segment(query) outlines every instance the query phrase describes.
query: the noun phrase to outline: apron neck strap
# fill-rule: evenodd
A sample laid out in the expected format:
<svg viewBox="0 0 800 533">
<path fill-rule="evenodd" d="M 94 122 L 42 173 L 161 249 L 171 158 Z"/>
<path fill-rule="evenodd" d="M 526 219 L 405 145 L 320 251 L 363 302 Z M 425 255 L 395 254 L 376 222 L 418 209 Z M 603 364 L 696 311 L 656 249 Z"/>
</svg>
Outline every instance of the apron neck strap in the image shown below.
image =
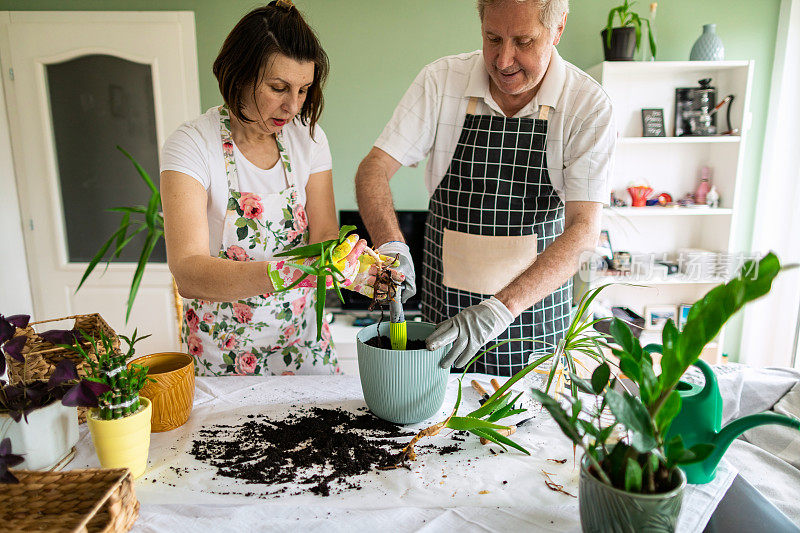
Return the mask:
<svg viewBox="0 0 800 533">
<path fill-rule="evenodd" d="M 233 154 L 233 147 L 234 145 L 230 128 L 230 111 L 226 103 L 219 107 L 220 119 L 220 130 L 223 147 L 223 154 L 225 162 L 229 190 L 233 190 L 239 192 L 238 174 L 236 170 Z M 297 186 L 289 156 L 287 147 L 288 145 L 281 129 L 275 136 L 280 158 L 289 187 L 296 187 Z"/>
<path fill-rule="evenodd" d="M 549 106 L 541 105 L 539 108 L 539 117 L 538 115 L 539 120 L 548 120 L 548 116 L 551 109 L 551 107 Z"/>
<path fill-rule="evenodd" d="M 469 100 L 466 113 L 469 115 L 474 115 L 477 107 L 478 102 L 478 98 L 476 97 L 470 97 Z"/>
</svg>

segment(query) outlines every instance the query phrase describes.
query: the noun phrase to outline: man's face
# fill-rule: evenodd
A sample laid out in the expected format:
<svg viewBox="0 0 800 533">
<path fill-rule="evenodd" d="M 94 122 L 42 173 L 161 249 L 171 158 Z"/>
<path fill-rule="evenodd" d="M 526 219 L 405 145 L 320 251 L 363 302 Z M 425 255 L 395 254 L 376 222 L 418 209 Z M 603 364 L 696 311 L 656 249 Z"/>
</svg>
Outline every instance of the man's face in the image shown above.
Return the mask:
<svg viewBox="0 0 800 533">
<path fill-rule="evenodd" d="M 503 0 L 485 8 L 482 24 L 483 48 L 485 65 L 494 86 L 503 94 L 512 96 L 521 95 L 534 89 L 542 80 L 549 64 L 553 45 L 557 44 L 563 31 L 563 20 L 559 28 L 553 34 L 539 21 L 539 10 L 533 2 L 519 3 L 513 0 Z"/>
</svg>

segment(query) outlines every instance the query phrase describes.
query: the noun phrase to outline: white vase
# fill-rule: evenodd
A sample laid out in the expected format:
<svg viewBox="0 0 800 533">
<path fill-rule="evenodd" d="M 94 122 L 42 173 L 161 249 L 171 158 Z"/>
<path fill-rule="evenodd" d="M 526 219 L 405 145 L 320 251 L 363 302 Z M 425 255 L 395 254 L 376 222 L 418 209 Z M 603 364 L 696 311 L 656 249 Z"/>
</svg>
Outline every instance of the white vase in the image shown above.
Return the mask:
<svg viewBox="0 0 800 533">
<path fill-rule="evenodd" d="M 33 411 L 27 415 L 27 423 L 24 417 L 17 423 L 8 414 L 0 414 L 0 441 L 9 436 L 13 453 L 22 455 L 25 461 L 16 468 L 28 470 L 50 470 L 66 458 L 78 442 L 79 436 L 77 408 L 63 406 L 59 400 L 49 405 Z"/>
</svg>

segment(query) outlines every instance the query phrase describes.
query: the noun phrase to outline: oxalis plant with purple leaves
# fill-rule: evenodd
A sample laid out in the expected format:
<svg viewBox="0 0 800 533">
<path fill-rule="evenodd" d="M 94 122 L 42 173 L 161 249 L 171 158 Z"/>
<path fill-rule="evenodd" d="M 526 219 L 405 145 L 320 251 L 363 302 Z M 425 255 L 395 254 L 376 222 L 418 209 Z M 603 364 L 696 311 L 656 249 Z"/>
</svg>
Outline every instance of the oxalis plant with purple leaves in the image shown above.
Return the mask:
<svg viewBox="0 0 800 533">
<path fill-rule="evenodd" d="M 61 401 L 63 405 L 70 407 L 98 407 L 98 396 L 110 390 L 108 386 L 96 380 L 80 377 L 73 362 L 67 359 L 60 360 L 48 381 L 40 380 L 27 381 L 26 376 L 26 359 L 22 352 L 28 337 L 24 335 L 13 337 L 17 328 L 26 328 L 30 318 L 26 315 L 15 315 L 7 317 L 0 315 L 0 345 L 5 354 L 23 364 L 23 378 L 19 384 L 11 385 L 0 379 L 0 413 L 8 414 L 15 422 L 19 422 L 33 411 L 47 406 L 56 401 Z M 62 341 L 75 338 L 73 330 L 52 330 L 38 335 L 55 344 Z M 5 357 L 0 357 L 0 374 L 5 372 Z"/>
<path fill-rule="evenodd" d="M 12 448 L 10 438 L 5 438 L 0 443 L 0 483 L 7 483 L 12 484 L 19 483 L 19 481 L 9 469 L 21 464 L 25 459 L 20 455 L 12 453 Z"/>
</svg>

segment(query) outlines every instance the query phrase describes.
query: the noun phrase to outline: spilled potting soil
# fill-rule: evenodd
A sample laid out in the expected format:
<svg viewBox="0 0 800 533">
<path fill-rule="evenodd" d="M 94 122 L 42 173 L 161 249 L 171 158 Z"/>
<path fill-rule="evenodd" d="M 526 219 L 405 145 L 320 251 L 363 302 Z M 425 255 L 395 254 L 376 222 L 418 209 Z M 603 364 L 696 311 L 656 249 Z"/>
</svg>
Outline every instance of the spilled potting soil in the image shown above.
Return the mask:
<svg viewBox="0 0 800 533">
<path fill-rule="evenodd" d="M 285 485 L 283 489 L 261 495 L 268 496 L 290 492 L 294 494 L 309 492 L 323 497 L 350 489 L 361 489 L 361 483 L 355 477 L 372 471 L 377 468 L 398 463 L 398 451 L 415 433 L 380 419 L 363 409 L 354 413 L 342 409 L 314 407 L 295 412 L 280 420 L 271 419 L 265 416 L 248 415 L 248 420 L 240 425 L 216 425 L 201 429 L 192 444 L 191 456 L 217 469 L 217 475 L 242 481 L 249 484 Z M 451 449 L 442 449 L 440 453 L 452 453 Z"/>
</svg>

